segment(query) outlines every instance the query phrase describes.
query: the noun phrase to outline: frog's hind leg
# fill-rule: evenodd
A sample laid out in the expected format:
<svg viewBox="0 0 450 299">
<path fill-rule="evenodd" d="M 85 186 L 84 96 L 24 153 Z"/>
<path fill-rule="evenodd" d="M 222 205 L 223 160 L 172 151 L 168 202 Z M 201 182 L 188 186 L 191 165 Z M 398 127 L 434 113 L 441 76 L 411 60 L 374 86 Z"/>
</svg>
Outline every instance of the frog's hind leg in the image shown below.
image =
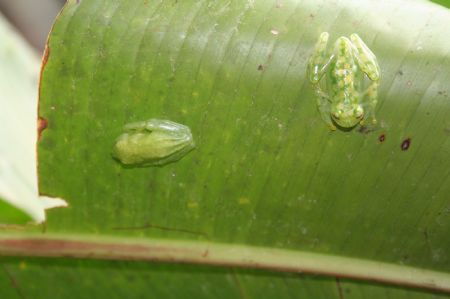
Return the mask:
<svg viewBox="0 0 450 299">
<path fill-rule="evenodd" d="M 373 53 L 356 33 L 350 35 L 350 38 L 354 47 L 355 57 L 359 67 L 366 73 L 370 80 L 374 81 L 378 81 L 380 78 L 380 68 L 378 64 L 376 56 Z"/>
<path fill-rule="evenodd" d="M 363 100 L 363 104 L 365 111 L 365 115 L 364 120 L 360 123 L 365 125 L 365 123 L 373 125 L 377 123 L 375 116 L 375 108 L 377 104 L 377 100 L 378 96 L 377 92 L 379 84 L 380 76 L 380 68 L 378 64 L 377 59 L 373 53 L 356 33 L 349 35 L 353 46 L 354 56 L 358 65 L 361 69 L 367 76 L 370 83 L 366 90 L 362 93 Z"/>
<path fill-rule="evenodd" d="M 364 101 L 363 104 L 365 112 L 365 115 L 363 121 L 361 121 L 361 125 L 367 124 L 371 125 L 375 125 L 377 122 L 375 115 L 375 108 L 377 104 L 378 92 L 377 93 L 379 82 L 377 81 L 372 81 L 365 92 L 363 94 Z"/>
<path fill-rule="evenodd" d="M 323 75 L 325 74 L 326 70 L 334 56 L 327 53 L 327 47 L 329 36 L 328 32 L 323 32 L 320 36 L 315 46 L 314 51 L 310 58 L 308 62 L 307 72 L 307 76 L 309 77 L 310 82 L 314 84 L 318 83 Z"/>
</svg>

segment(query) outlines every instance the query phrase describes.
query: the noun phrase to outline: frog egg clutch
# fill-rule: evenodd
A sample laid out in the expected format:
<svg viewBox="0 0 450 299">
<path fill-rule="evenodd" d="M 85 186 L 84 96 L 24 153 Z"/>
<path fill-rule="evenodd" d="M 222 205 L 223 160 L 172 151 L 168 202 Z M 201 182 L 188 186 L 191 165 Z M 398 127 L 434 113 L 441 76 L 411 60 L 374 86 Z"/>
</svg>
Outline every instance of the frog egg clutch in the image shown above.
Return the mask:
<svg viewBox="0 0 450 299">
<path fill-rule="evenodd" d="M 160 166 L 177 161 L 183 157 L 189 152 L 194 149 L 195 144 L 189 127 L 168 120 L 151 119 L 144 121 L 131 123 L 124 126 L 122 134 L 117 138 L 113 147 L 112 156 L 124 165 L 141 167 L 150 166 Z"/>
<path fill-rule="evenodd" d="M 368 47 L 356 33 L 351 34 L 349 38 L 341 36 L 335 42 L 330 54 L 327 50 L 329 35 L 326 31 L 320 35 L 307 66 L 307 75 L 316 94 L 316 103 L 321 117 L 331 130 L 336 130 L 336 125 L 343 128 L 351 128 L 357 125 L 376 125 L 375 109 L 377 104 L 377 93 L 380 77 L 380 69 L 376 57 Z"/>
</svg>

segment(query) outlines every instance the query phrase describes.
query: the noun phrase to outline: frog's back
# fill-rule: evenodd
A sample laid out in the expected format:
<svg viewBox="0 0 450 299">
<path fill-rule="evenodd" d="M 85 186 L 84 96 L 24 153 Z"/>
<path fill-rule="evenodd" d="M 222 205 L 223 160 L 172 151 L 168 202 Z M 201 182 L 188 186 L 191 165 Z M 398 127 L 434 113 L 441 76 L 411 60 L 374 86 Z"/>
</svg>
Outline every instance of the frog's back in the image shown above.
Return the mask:
<svg viewBox="0 0 450 299">
<path fill-rule="evenodd" d="M 351 95 L 354 94 L 355 88 L 354 84 L 355 80 L 355 74 L 357 71 L 357 65 L 354 60 L 353 54 L 353 50 L 351 45 L 351 41 L 345 37 L 341 37 L 337 39 L 334 48 L 334 56 L 335 62 L 331 66 L 329 75 L 330 77 L 331 89 L 333 94 L 333 98 L 345 99 Z"/>
</svg>

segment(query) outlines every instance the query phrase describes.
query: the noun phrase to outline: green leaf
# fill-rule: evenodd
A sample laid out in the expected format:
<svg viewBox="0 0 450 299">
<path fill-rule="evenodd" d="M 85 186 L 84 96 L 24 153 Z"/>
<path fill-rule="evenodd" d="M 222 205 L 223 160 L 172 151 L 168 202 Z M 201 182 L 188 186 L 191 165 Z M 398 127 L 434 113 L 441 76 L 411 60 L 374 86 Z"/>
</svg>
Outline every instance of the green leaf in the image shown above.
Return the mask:
<svg viewBox="0 0 450 299">
<path fill-rule="evenodd" d="M 0 198 L 1 223 L 4 225 L 13 224 L 22 224 L 27 222 L 31 220 L 29 216 L 19 209 L 6 202 L 6 200 Z"/>
<path fill-rule="evenodd" d="M 40 193 L 66 199 L 71 207 L 50 212 L 46 227 L 47 237 L 24 239 L 15 235 L 3 238 L 0 251 L 14 255 L 63 256 L 119 259 L 126 258 L 213 264 L 282 270 L 281 265 L 298 262 L 290 271 L 300 271 L 418 286 L 450 291 L 450 200 L 450 158 L 449 39 L 450 11 L 426 1 L 296 1 L 76 1 L 69 1 L 55 25 L 49 40 L 50 55 L 42 76 L 39 113 L 49 124 L 38 143 Z M 69 282 L 73 276 L 83 277 L 84 290 L 93 290 L 94 297 L 120 297 L 112 288 L 100 294 L 111 282 L 118 288 L 132 282 L 137 291 L 159 298 L 178 298 L 183 294 L 192 294 L 193 298 L 214 297 L 233 298 L 307 296 L 314 298 L 356 298 L 441 297 L 435 294 L 327 278 L 321 279 L 288 274 L 188 266 L 116 262 L 46 260 L 30 260 L 35 277 L 44 284 L 55 276 Z M 330 132 L 316 109 L 314 93 L 305 75 L 307 61 L 318 37 L 323 30 L 330 32 L 331 40 L 357 32 L 377 57 L 382 71 L 377 116 L 380 125 L 376 131 L 355 130 Z M 112 158 L 111 151 L 125 124 L 151 119 L 165 119 L 186 125 L 191 129 L 197 147 L 180 160 L 162 167 L 126 168 Z M 190 259 L 185 253 L 189 246 L 209 246 L 204 262 Z M 9 277 L 29 281 L 18 260 L 8 260 Z M 161 242 L 161 250 L 175 253 L 157 258 L 147 246 L 147 242 Z M 271 260 L 255 255 L 258 251 L 275 250 Z M 315 253 L 311 268 L 301 259 L 310 253 Z M 243 248 L 230 255 L 218 255 L 223 245 L 228 250 Z M 134 244 L 128 255 L 119 256 L 124 244 Z M 25 286 L 28 296 L 37 297 L 30 286 Z M 416 283 L 414 273 L 428 273 Z M 70 299 L 71 294 L 61 286 L 61 295 Z M 392 276 L 387 271 L 391 266 L 399 270 Z M 246 252 L 258 262 L 248 263 Z M 408 138 L 410 143 L 407 149 L 401 147 Z M 114 242 L 102 242 L 112 237 Z"/>
<path fill-rule="evenodd" d="M 16 258 L 3 261 L 3 272 L 0 272 L 0 293 L 5 298 L 63 298 L 68 299 L 109 298 L 113 299 L 132 298 L 254 298 L 328 298 L 339 299 L 380 298 L 393 299 L 397 298 L 428 299 L 448 298 L 448 296 L 373 284 L 352 282 L 293 274 L 284 274 L 251 270 L 233 270 L 200 266 L 138 263 L 132 262 L 116 262 L 57 259 L 49 260 Z"/>
<path fill-rule="evenodd" d="M 442 5 L 448 8 L 450 8 L 450 0 L 432 0 L 432 2 Z"/>
</svg>

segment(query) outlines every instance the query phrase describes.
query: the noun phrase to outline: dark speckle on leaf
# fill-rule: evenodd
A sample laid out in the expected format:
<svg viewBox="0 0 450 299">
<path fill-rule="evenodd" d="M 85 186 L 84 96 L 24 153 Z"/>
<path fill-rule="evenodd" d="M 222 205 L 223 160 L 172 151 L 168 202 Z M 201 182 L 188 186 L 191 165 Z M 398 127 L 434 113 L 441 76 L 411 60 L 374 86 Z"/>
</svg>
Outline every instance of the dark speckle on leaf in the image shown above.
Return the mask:
<svg viewBox="0 0 450 299">
<path fill-rule="evenodd" d="M 261 71 L 264 70 L 264 66 L 263 65 L 259 65 L 257 69 Z"/>
<path fill-rule="evenodd" d="M 438 91 L 438 95 L 443 96 L 447 97 L 446 96 L 448 95 L 446 91 L 440 90 L 442 91 Z"/>
<path fill-rule="evenodd" d="M 378 138 L 379 142 L 384 142 L 386 138 L 385 134 L 381 134 Z"/>
<path fill-rule="evenodd" d="M 399 70 L 398 73 L 399 75 L 403 75 L 403 71 L 401 70 Z"/>
<path fill-rule="evenodd" d="M 358 130 L 360 133 L 365 134 L 369 134 L 369 133 L 374 131 L 374 128 L 367 126 L 363 126 L 362 124 Z"/>
<path fill-rule="evenodd" d="M 404 140 L 401 145 L 401 150 L 405 151 L 409 149 L 411 142 L 411 140 L 412 139 L 408 138 Z"/>
<path fill-rule="evenodd" d="M 44 117 L 39 117 L 38 120 L 38 126 L 37 124 L 38 130 L 38 139 L 40 139 L 43 131 L 47 128 L 48 124 L 48 123 L 47 119 L 43 118 Z"/>
</svg>

